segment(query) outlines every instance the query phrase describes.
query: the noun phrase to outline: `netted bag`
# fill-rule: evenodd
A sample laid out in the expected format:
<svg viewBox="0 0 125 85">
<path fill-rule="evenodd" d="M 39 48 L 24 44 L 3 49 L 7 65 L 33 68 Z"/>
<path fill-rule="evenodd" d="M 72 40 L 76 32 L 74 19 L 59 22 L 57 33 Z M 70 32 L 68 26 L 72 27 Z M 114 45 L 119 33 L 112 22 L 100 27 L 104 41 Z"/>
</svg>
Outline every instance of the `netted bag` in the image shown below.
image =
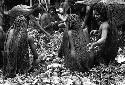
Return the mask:
<svg viewBox="0 0 125 85">
<path fill-rule="evenodd" d="M 81 4 L 91 5 L 90 6 L 103 0 L 83 0 L 85 1 L 81 1 Z M 75 2 L 78 3 L 80 3 L 80 1 Z"/>
<path fill-rule="evenodd" d="M 29 10 L 30 6 L 22 5 L 18 5 L 16 6 L 15 6 L 8 12 L 9 16 L 16 18 L 16 17 L 20 15 L 24 15 L 28 14 L 31 10 L 30 8 Z"/>
<path fill-rule="evenodd" d="M 64 34 L 62 44 L 63 44 L 62 46 L 64 55 L 64 59 L 65 65 L 68 69 L 69 68 L 74 71 L 74 70 L 78 71 L 82 71 L 83 72 L 87 70 L 91 67 L 93 58 L 93 54 L 92 53 L 87 51 L 86 47 L 89 42 L 90 42 L 89 37 L 89 35 L 87 29 L 82 30 L 82 28 L 80 28 L 81 24 L 80 25 L 80 20 L 77 15 L 69 15 L 68 22 L 69 20 L 70 25 L 69 29 L 73 30 L 72 31 L 72 35 L 71 35 L 73 42 L 75 50 L 75 56 L 72 56 L 71 53 L 71 44 L 69 40 L 69 36 L 67 32 L 64 32 Z"/>
<path fill-rule="evenodd" d="M 113 2 L 115 3 L 111 2 L 113 3 L 107 3 L 109 4 L 105 3 L 107 4 L 108 14 L 107 14 L 109 18 L 111 26 L 112 24 L 112 26 L 116 25 L 114 26 L 119 26 L 125 24 L 125 3 L 121 4 L 122 3 Z"/>
<path fill-rule="evenodd" d="M 7 75 L 16 74 L 16 72 L 18 72 L 25 73 L 27 70 L 29 66 L 29 62 L 28 47 L 28 43 L 27 28 L 27 22 L 24 16 L 18 16 L 15 20 L 13 24 L 9 30 L 7 36 L 5 44 L 5 49 L 4 47 L 5 54 L 4 52 L 5 57 L 4 62 L 5 60 L 5 68 L 4 68 Z M 13 34 L 10 36 L 8 35 Z"/>
</svg>

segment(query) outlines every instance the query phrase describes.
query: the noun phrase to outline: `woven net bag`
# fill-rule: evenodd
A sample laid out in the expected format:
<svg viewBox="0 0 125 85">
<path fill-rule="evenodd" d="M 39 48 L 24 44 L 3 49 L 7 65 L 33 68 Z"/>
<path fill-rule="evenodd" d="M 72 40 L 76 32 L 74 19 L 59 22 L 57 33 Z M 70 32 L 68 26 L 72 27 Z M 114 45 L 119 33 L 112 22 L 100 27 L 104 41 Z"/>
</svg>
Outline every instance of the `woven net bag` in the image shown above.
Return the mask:
<svg viewBox="0 0 125 85">
<path fill-rule="evenodd" d="M 24 16 L 20 15 L 22 16 L 18 16 L 15 20 L 13 24 L 8 31 L 6 38 L 4 49 L 4 53 L 5 51 L 4 56 L 5 56 L 4 60 L 5 66 L 4 65 L 5 74 L 7 75 L 16 74 L 16 72 L 21 72 L 25 73 L 28 70 L 29 64 L 28 43 L 27 27 L 27 22 Z"/>
</svg>

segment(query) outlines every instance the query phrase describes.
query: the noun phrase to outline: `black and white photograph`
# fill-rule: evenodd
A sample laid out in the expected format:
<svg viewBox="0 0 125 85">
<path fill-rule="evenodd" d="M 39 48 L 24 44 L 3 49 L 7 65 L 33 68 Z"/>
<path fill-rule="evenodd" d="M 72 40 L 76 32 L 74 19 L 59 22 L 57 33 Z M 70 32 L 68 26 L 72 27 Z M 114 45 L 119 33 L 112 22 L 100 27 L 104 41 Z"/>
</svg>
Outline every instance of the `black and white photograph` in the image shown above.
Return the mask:
<svg viewBox="0 0 125 85">
<path fill-rule="evenodd" d="M 125 0 L 0 0 L 0 85 L 125 85 Z"/>
</svg>

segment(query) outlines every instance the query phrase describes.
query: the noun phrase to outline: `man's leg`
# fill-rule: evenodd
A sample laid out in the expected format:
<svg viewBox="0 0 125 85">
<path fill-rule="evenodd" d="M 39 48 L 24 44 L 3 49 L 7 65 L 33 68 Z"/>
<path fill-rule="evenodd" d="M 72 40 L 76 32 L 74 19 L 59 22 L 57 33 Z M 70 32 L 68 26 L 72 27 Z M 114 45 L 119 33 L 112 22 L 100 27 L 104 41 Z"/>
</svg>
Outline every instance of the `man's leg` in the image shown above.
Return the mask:
<svg viewBox="0 0 125 85">
<path fill-rule="evenodd" d="M 37 50 L 37 48 L 35 44 L 34 45 L 34 41 L 33 37 L 29 36 L 28 37 L 28 42 L 31 50 L 33 54 L 33 63 L 36 64 L 40 63 L 41 61 L 44 62 L 44 60 L 42 60 L 42 56 L 38 55 L 36 48 Z"/>
<path fill-rule="evenodd" d="M 71 47 L 71 55 L 74 56 L 75 56 L 75 49 L 72 37 L 72 31 L 68 31 L 69 40 Z"/>
<path fill-rule="evenodd" d="M 33 37 L 29 36 L 28 37 L 28 42 L 31 50 L 33 54 L 33 61 L 37 61 L 35 60 L 38 59 L 38 54 L 36 50 L 37 48 L 35 44 L 34 45 L 34 41 Z"/>
<path fill-rule="evenodd" d="M 36 46 L 34 43 L 34 41 L 33 37 L 29 36 L 28 37 L 28 42 L 31 50 L 33 54 L 33 59 L 32 66 L 28 72 L 33 72 L 34 70 L 34 68 L 38 63 L 37 64 L 38 54 L 36 50 L 37 47 Z"/>
</svg>

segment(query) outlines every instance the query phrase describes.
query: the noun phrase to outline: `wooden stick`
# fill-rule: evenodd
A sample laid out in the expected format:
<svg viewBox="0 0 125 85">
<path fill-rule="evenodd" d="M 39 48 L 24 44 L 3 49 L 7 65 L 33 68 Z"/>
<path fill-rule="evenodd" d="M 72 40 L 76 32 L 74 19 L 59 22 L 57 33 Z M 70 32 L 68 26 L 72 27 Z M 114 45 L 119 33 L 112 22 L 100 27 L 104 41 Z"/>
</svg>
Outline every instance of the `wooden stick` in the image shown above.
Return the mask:
<svg viewBox="0 0 125 85">
<path fill-rule="evenodd" d="M 30 0 L 30 6 L 32 6 L 32 0 Z"/>
</svg>

